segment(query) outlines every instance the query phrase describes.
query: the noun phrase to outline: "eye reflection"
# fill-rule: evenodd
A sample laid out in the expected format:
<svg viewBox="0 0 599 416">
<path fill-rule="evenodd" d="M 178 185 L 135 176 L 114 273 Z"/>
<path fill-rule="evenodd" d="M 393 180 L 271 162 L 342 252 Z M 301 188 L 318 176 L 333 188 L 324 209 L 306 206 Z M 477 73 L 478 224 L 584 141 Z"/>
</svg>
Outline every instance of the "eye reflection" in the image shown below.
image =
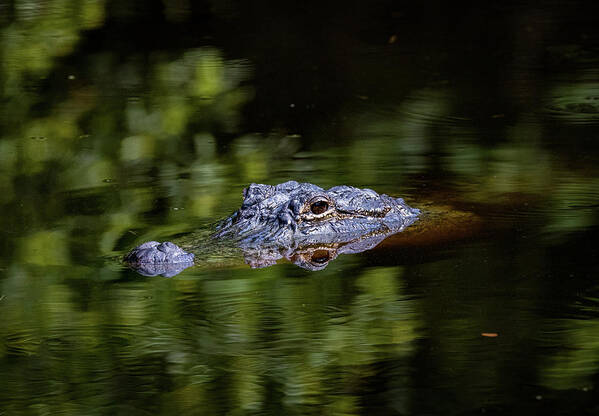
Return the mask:
<svg viewBox="0 0 599 416">
<path fill-rule="evenodd" d="M 312 213 L 316 215 L 318 215 L 326 212 L 329 208 L 329 203 L 324 200 L 320 200 L 313 203 L 312 203 L 310 208 Z"/>
<path fill-rule="evenodd" d="M 329 261 L 330 259 L 330 255 L 329 251 L 325 250 L 317 250 L 312 254 L 311 261 L 312 263 L 319 264 L 323 264 Z"/>
</svg>

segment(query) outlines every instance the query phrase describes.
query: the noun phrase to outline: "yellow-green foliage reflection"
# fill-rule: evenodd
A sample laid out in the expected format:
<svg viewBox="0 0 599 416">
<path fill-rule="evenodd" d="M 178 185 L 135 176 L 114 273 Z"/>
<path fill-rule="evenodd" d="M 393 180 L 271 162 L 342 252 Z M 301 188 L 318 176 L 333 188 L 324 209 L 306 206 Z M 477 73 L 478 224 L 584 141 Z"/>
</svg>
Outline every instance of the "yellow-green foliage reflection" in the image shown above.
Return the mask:
<svg viewBox="0 0 599 416">
<path fill-rule="evenodd" d="M 550 359 L 542 374 L 542 383 L 553 389 L 570 389 L 589 390 L 593 384 L 593 377 L 599 370 L 599 323 L 595 320 L 565 320 L 561 322 L 559 331 L 550 332 L 559 340 L 565 339 L 566 341 L 555 346 L 558 350 Z M 552 344 L 556 340 L 548 339 L 547 343 Z"/>
<path fill-rule="evenodd" d="M 360 408 L 354 398 L 338 393 L 356 388 L 363 377 L 374 372 L 370 366 L 382 359 L 405 360 L 412 354 L 419 320 L 412 300 L 405 299 L 398 279 L 402 269 L 390 268 L 366 269 L 353 280 L 357 294 L 351 299 L 343 300 L 343 280 L 335 273 L 299 281 L 285 278 L 280 269 L 274 268 L 249 276 L 246 271 L 206 274 L 198 280 L 150 279 L 114 285 L 108 290 L 100 283 L 82 282 L 88 289 L 85 297 L 62 282 L 64 268 L 54 268 L 39 276 L 40 269 L 25 269 L 10 273 L 3 288 L 11 290 L 0 306 L 6 321 L 0 330 L 4 345 L 0 359 L 4 359 L 3 372 L 13 365 L 35 368 L 39 394 L 31 403 L 53 412 L 61 411 L 67 392 L 74 411 L 87 414 L 96 406 L 105 407 L 111 402 L 114 389 L 126 379 L 130 405 L 138 409 L 151 409 L 144 397 L 150 395 L 156 404 L 180 398 L 176 406 L 181 410 L 200 409 L 215 413 L 224 406 L 245 411 L 259 411 L 269 405 L 268 395 L 275 389 L 281 397 L 281 411 L 305 408 L 323 403 L 331 414 L 360 414 Z M 18 406 L 15 399 L 26 397 L 31 375 L 25 373 L 20 379 L 2 377 L 0 399 L 12 398 L 13 406 Z M 215 398 L 213 388 L 225 376 L 228 388 Z M 35 327 L 21 328 L 22 322 L 37 322 Z"/>
</svg>

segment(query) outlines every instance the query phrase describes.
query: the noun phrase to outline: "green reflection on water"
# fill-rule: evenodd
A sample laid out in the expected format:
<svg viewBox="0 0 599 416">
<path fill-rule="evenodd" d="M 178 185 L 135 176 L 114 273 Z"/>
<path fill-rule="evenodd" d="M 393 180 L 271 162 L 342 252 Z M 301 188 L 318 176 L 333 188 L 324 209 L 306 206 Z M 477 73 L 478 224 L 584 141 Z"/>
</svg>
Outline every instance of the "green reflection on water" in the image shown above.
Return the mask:
<svg viewBox="0 0 599 416">
<path fill-rule="evenodd" d="M 559 389 L 571 389 L 590 390 L 593 385 L 593 377 L 599 368 L 599 338 L 598 334 L 599 324 L 596 320 L 574 320 L 561 322 L 553 333 L 557 335 L 562 330 L 565 334 L 565 342 L 553 346 L 558 348 L 558 352 L 549 358 L 549 363 L 544 369 L 542 376 L 542 382 L 550 388 Z M 553 343 L 550 338 L 547 343 Z"/>
<path fill-rule="evenodd" d="M 370 374 L 369 366 L 381 359 L 408 358 L 417 336 L 414 302 L 403 295 L 397 279 L 400 268 L 381 268 L 366 270 L 358 275 L 350 299 L 345 299 L 344 280 L 332 272 L 322 278 L 300 280 L 286 279 L 282 269 L 272 269 L 251 277 L 246 271 L 206 274 L 197 280 L 150 279 L 107 286 L 92 278 L 80 280 L 80 284 L 64 284 L 83 270 L 31 268 L 11 271 L 3 286 L 11 292 L 0 304 L 4 321 L 0 334 L 3 340 L 1 402 L 11 404 L 2 410 L 18 412 L 23 402 L 54 412 L 73 412 L 103 412 L 110 409 L 122 389 L 131 408 L 151 410 L 154 406 L 169 403 L 181 411 L 200 408 L 217 413 L 222 409 L 261 410 L 274 389 L 284 396 L 281 411 L 325 403 L 334 412 L 341 410 L 350 414 L 359 414 L 359 406 L 352 398 L 338 392 L 351 392 L 359 379 Z M 214 383 L 220 385 L 226 379 L 227 390 L 216 393 Z M 34 399 L 27 393 L 34 387 L 37 393 Z M 22 327 L 23 322 L 36 322 L 34 326 Z M 8 376 L 16 370 L 21 376 Z"/>
<path fill-rule="evenodd" d="M 342 89 L 361 95 L 358 103 L 348 98 L 338 107 L 315 101 L 310 108 L 326 121 L 304 120 L 288 88 L 276 89 L 263 79 L 277 76 L 275 62 L 258 62 L 261 50 L 235 55 L 218 41 L 168 48 L 147 44 L 141 50 L 94 44 L 93 38 L 107 36 L 105 25 L 131 14 L 130 2 L 76 1 L 13 1 L 10 18 L 0 17 L 0 199 L 3 246 L 0 261 L 0 414 L 240 413 L 361 414 L 372 408 L 405 413 L 478 411 L 485 405 L 536 401 L 537 390 L 596 389 L 596 317 L 576 304 L 597 269 L 586 235 L 596 230 L 599 185 L 594 131 L 583 128 L 596 125 L 596 71 L 577 71 L 530 86 L 530 99 L 514 93 L 515 106 L 497 104 L 487 113 L 476 108 L 481 100 L 464 86 L 450 82 L 433 85 L 421 80 L 400 95 L 367 96 L 347 77 Z M 369 187 L 414 201 L 456 202 L 485 216 L 486 225 L 508 231 L 465 243 L 452 240 L 440 249 L 416 249 L 408 259 L 400 248 L 387 255 L 339 258 L 324 271 L 311 275 L 287 265 L 252 271 L 228 253 L 205 253 L 200 266 L 173 279 L 144 278 L 121 268 L 116 258 L 137 243 L 196 231 L 205 238 L 212 224 L 238 207 L 243 187 L 252 182 L 279 183 L 290 179 L 313 182 L 325 187 L 343 184 Z M 294 125 L 308 125 L 301 132 L 278 121 L 257 132 L 245 127 L 247 106 L 259 95 L 278 92 L 252 115 L 257 118 L 282 102 L 298 115 Z M 185 22 L 191 2 L 163 1 L 167 21 Z M 292 67 L 288 76 L 309 92 L 322 88 L 297 76 Z M 586 319 L 562 319 L 568 306 Z M 371 59 L 370 66 L 387 67 L 382 55 Z M 372 83 L 379 75 L 375 67 L 364 76 Z M 393 79 L 408 75 L 393 65 Z M 482 338 L 480 333 L 496 331 L 497 339 Z M 542 298 L 553 313 L 539 312 Z M 346 70 L 335 63 L 335 75 Z"/>
</svg>

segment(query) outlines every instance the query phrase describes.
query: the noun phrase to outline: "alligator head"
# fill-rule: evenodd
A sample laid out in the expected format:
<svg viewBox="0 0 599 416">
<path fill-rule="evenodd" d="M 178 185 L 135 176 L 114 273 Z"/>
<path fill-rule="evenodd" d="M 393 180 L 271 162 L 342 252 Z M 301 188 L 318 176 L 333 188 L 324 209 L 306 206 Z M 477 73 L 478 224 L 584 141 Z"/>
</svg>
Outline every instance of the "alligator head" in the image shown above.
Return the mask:
<svg viewBox="0 0 599 416">
<path fill-rule="evenodd" d="M 419 211 L 410 207 L 400 198 L 393 198 L 368 189 L 360 189 L 349 186 L 338 186 L 325 190 L 313 184 L 290 181 L 275 186 L 258 184 L 252 184 L 244 190 L 244 200 L 240 209 L 220 224 L 215 235 L 216 238 L 230 237 L 239 240 L 241 247 L 267 246 L 292 247 L 317 243 L 335 243 L 352 241 L 367 236 L 385 234 L 401 231 L 416 220 Z"/>
<path fill-rule="evenodd" d="M 240 209 L 219 224 L 212 238 L 233 240 L 243 252 L 247 263 L 254 267 L 265 267 L 271 265 L 281 258 L 286 258 L 304 268 L 312 270 L 319 270 L 340 253 L 353 253 L 368 250 L 390 235 L 401 231 L 418 219 L 419 210 L 410 207 L 400 198 L 395 198 L 367 189 L 360 189 L 349 186 L 337 186 L 326 190 L 313 184 L 290 181 L 275 186 L 258 184 L 252 184 L 244 190 L 244 200 Z M 141 264 L 147 269 L 148 265 L 189 262 L 189 258 L 169 246 L 158 254 L 151 251 L 160 250 L 161 245 L 154 244 L 139 246 L 126 256 L 127 263 Z"/>
</svg>

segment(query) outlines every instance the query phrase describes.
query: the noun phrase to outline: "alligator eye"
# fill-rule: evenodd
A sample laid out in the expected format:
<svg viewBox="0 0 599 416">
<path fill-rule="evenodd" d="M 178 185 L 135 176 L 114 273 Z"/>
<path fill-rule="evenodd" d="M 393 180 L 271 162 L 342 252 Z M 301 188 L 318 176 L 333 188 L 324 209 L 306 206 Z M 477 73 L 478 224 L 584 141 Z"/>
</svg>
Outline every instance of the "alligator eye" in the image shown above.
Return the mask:
<svg viewBox="0 0 599 416">
<path fill-rule="evenodd" d="M 330 253 L 326 250 L 318 250 L 313 253 L 313 254 L 311 258 L 311 262 L 317 264 L 322 264 L 327 263 L 330 259 Z"/>
<path fill-rule="evenodd" d="M 329 204 L 327 201 L 323 200 L 319 200 L 311 204 L 310 209 L 313 214 L 317 215 L 325 213 L 329 208 Z"/>
</svg>

